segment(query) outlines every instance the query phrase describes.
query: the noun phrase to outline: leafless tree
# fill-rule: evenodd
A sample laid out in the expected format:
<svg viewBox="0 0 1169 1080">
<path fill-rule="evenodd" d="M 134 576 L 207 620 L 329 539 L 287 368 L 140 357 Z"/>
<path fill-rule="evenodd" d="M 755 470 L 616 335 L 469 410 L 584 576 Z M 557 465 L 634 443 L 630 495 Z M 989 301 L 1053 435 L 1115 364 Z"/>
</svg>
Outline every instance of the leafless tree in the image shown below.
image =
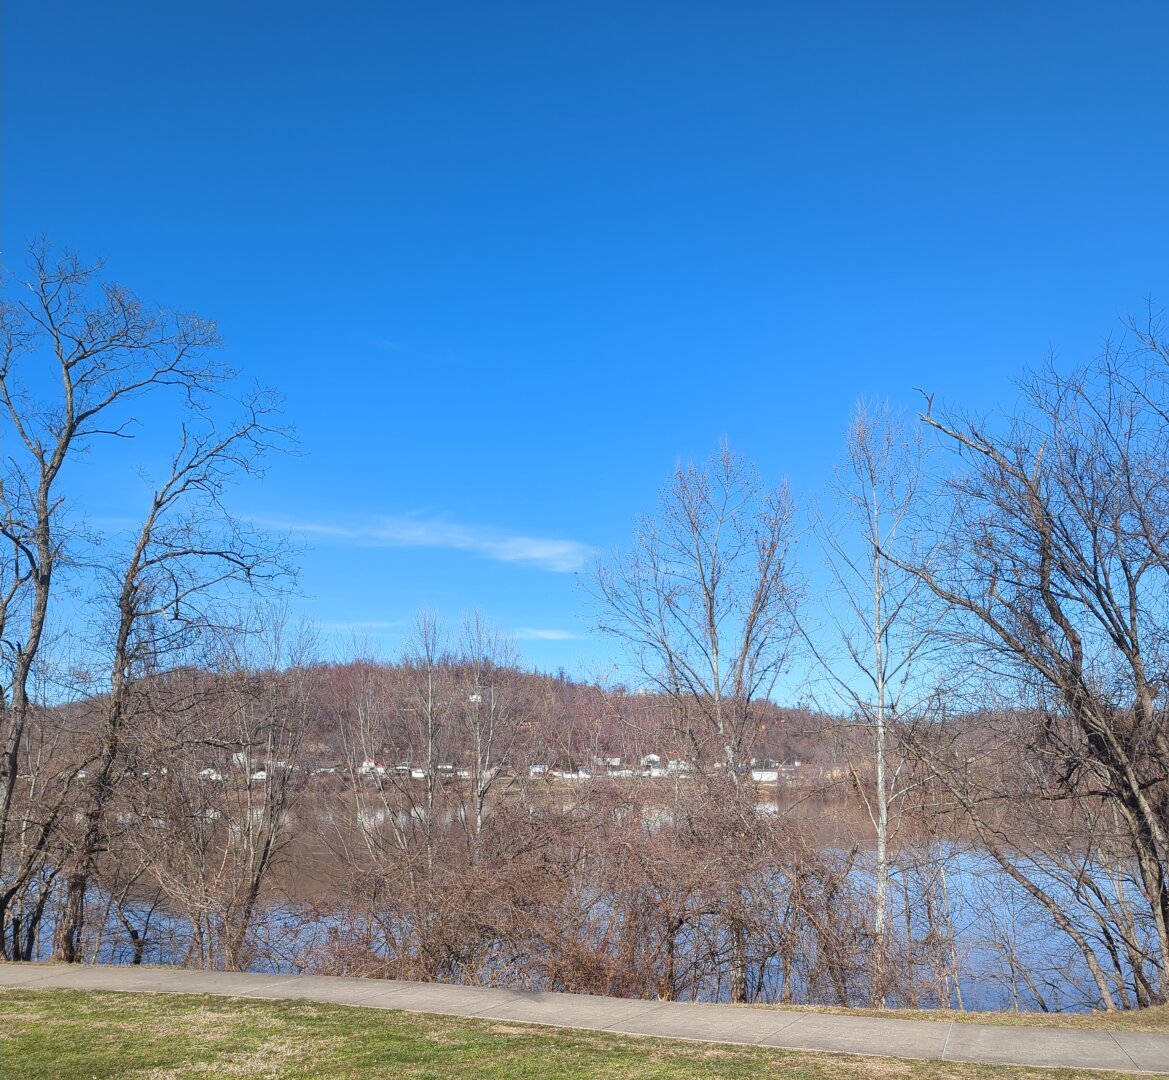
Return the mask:
<svg viewBox="0 0 1169 1080">
<path fill-rule="evenodd" d="M 1098 362 L 1066 375 L 1050 367 L 1026 380 L 1023 408 L 999 424 L 929 411 L 923 419 L 955 453 L 959 466 L 949 492 L 954 517 L 945 532 L 944 558 L 929 567 L 901 560 L 948 607 L 947 634 L 999 686 L 1013 687 L 1016 706 L 977 748 L 955 745 L 953 732 L 937 731 L 930 752 L 949 791 L 976 824 L 980 838 L 1004 868 L 1075 942 L 1094 977 L 1101 1002 L 1111 1009 L 1121 998 L 1082 924 L 1026 871 L 1028 850 L 1015 829 L 987 814 L 988 793 L 972 790 L 968 778 L 976 767 L 996 764 L 998 792 L 1015 803 L 1062 804 L 1069 820 L 1105 822 L 1099 810 L 1114 811 L 1121 830 L 1079 832 L 1066 842 L 1081 854 L 1083 875 L 1122 856 L 1132 868 L 1143 924 L 1147 937 L 1113 922 L 1112 940 L 1133 939 L 1132 971 L 1122 977 L 1146 987 L 1145 1000 L 1164 1000 L 1169 951 L 1169 717 L 1161 701 L 1169 655 L 1169 353 L 1155 322 L 1130 329 L 1125 346 L 1109 348 Z M 1095 904 L 1114 892 L 1104 885 Z"/>
<path fill-rule="evenodd" d="M 512 753 L 522 720 L 508 685 L 518 664 L 518 655 L 512 642 L 498 629 L 488 625 L 477 611 L 464 621 L 455 662 L 464 682 L 458 697 L 465 698 L 464 721 L 468 752 L 463 763 L 470 786 L 470 812 L 467 816 L 476 839 L 482 834 L 488 796 L 512 761 Z"/>
<path fill-rule="evenodd" d="M 792 504 L 786 488 L 766 489 L 752 465 L 724 446 L 706 466 L 679 467 L 659 499 L 658 514 L 639 523 L 630 553 L 596 565 L 590 588 L 598 604 L 600 628 L 626 644 L 641 674 L 673 703 L 677 729 L 698 763 L 711 760 L 711 747 L 729 777 L 737 778 L 757 732 L 760 709 L 789 660 L 797 588 L 790 558 L 793 525 Z"/>
<path fill-rule="evenodd" d="M 608 563 L 598 561 L 591 588 L 598 605 L 601 629 L 627 644 L 642 675 L 670 701 L 676 744 L 687 745 L 697 776 L 729 792 L 734 810 L 744 823 L 754 816 L 754 789 L 745 790 L 739 779 L 759 732 L 763 709 L 790 656 L 797 594 L 790 556 L 793 523 L 792 506 L 786 487 L 766 489 L 754 467 L 723 446 L 705 467 L 680 467 L 659 499 L 658 514 L 639 523 L 631 552 Z M 734 1000 L 747 999 L 746 927 L 741 914 L 740 893 L 726 893 L 727 934 L 731 944 L 731 993 Z"/>
<path fill-rule="evenodd" d="M 849 762 L 856 791 L 863 802 L 876 834 L 873 991 L 875 1003 L 885 1005 L 889 926 L 891 814 L 918 780 L 896 737 L 899 729 L 928 709 L 935 693 L 938 665 L 929 663 L 939 613 L 920 603 L 925 590 L 921 576 L 902 569 L 891 556 L 928 567 L 930 553 L 914 550 L 914 521 L 926 514 L 922 435 L 909 431 L 887 403 L 875 406 L 859 404 L 847 431 L 847 462 L 836 471 L 833 486 L 835 508 L 818 515 L 814 524 L 835 586 L 822 608 L 828 624 L 824 629 L 804 624 L 801 631 L 832 698 L 871 735 L 858 772 L 856 760 Z"/>
<path fill-rule="evenodd" d="M 7 548 L 0 562 L 0 662 L 3 672 L 0 727 L 0 941 L 4 941 L 9 907 L 42 864 L 63 808 L 72 776 L 36 823 L 14 819 L 13 813 L 24 742 L 34 705 L 29 683 L 44 645 L 59 574 L 67 567 L 73 530 L 65 481 L 78 456 L 103 438 L 130 436 L 133 420 L 131 404 L 149 391 L 171 388 L 181 394 L 196 394 L 220 385 L 229 373 L 204 357 L 219 342 L 214 326 L 195 317 L 150 311 L 122 286 L 97 283 L 97 267 L 85 265 L 72 255 L 55 262 L 46 244 L 31 249 L 29 278 L 22 282 L 5 281 L 10 297 L 0 307 L 0 407 L 4 416 L 5 458 L 0 484 L 0 534 Z M 13 848 L 13 829 L 22 835 Z"/>
<path fill-rule="evenodd" d="M 187 927 L 184 961 L 191 966 L 246 969 L 257 956 L 257 932 L 264 927 L 273 870 L 284 856 L 291 839 L 289 821 L 307 785 L 303 748 L 308 718 L 309 685 L 316 646 L 311 628 L 291 626 L 284 610 L 270 603 L 253 610 L 244 625 L 217 634 L 201 667 L 173 680 L 165 707 L 156 708 L 153 731 L 144 741 L 143 753 L 150 755 L 151 781 L 145 786 L 143 824 L 124 847 L 139 854 L 173 914 L 181 915 Z"/>
<path fill-rule="evenodd" d="M 68 856 L 67 893 L 57 932 L 56 955 L 69 963 L 79 958 L 86 897 L 102 847 L 106 814 L 118 782 L 126 774 L 121 757 L 125 731 L 135 718 L 135 684 L 167 666 L 201 628 L 220 625 L 230 616 L 222 599 L 235 585 L 255 590 L 286 573 L 272 540 L 235 520 L 223 502 L 225 486 L 240 475 L 256 471 L 258 459 L 276 433 L 269 420 L 274 407 L 269 395 L 248 399 L 242 419 L 226 427 L 193 421 L 183 426 L 180 445 L 165 479 L 157 488 L 119 572 L 109 665 L 110 692 L 106 695 L 92 776 L 86 777 L 82 835 Z"/>
<path fill-rule="evenodd" d="M 234 373 L 210 357 L 219 340 L 213 325 L 193 316 L 152 310 L 122 286 L 99 281 L 100 268 L 69 255 L 57 260 L 44 243 L 31 249 L 29 278 L 5 283 L 11 296 L 0 308 L 0 409 L 6 454 L 0 482 L 0 538 L 7 547 L 0 559 L 0 738 L 0 939 L 14 956 L 21 953 L 7 936 L 9 911 L 45 867 L 67 863 L 69 902 L 59 926 L 58 953 L 75 959 L 86 891 L 112 787 L 120 774 L 119 754 L 136 678 L 152 667 L 145 654 L 182 636 L 176 629 L 193 613 L 176 606 L 197 594 L 212 595 L 217 584 L 256 581 L 273 551 L 231 523 L 215 529 L 213 518 L 196 516 L 221 509 L 219 496 L 230 474 L 254 469 L 257 453 L 279 436 L 270 423 L 272 400 L 259 393 L 244 403 L 244 421 L 225 433 L 211 422 L 218 409 L 210 407 L 230 384 Z M 32 679 L 49 661 L 46 647 L 58 604 L 69 590 L 83 597 L 81 621 L 100 608 L 91 574 L 96 565 L 113 574 L 107 598 L 114 613 L 97 653 L 85 659 L 90 672 L 103 665 L 110 677 L 101 736 L 87 745 L 87 754 L 36 775 L 39 795 L 31 818 L 20 810 L 34 804 L 16 795 L 29 747 L 30 724 L 37 710 Z M 105 558 L 110 542 L 77 519 L 75 501 L 83 455 L 104 441 L 130 439 L 148 414 L 161 406 L 186 414 L 170 475 L 158 487 L 143 524 L 115 569 Z M 63 820 L 76 812 L 86 821 L 81 831 L 62 828 Z M 38 723 L 51 726 L 54 712 L 42 707 Z"/>
</svg>

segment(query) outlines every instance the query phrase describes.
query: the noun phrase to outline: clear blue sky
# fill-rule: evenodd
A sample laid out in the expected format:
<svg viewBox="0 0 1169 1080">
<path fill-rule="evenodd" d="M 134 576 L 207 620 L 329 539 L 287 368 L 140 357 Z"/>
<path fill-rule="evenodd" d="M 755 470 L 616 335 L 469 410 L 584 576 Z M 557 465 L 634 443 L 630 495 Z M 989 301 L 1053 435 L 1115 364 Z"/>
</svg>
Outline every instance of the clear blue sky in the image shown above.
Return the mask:
<svg viewBox="0 0 1169 1080">
<path fill-rule="evenodd" d="M 518 636 L 529 664 L 578 670 L 603 663 L 610 645 L 586 639 L 589 617 L 571 571 L 590 551 L 623 545 L 677 460 L 707 455 L 721 436 L 810 499 L 841 453 L 843 424 L 860 394 L 913 403 L 915 385 L 979 409 L 1011 401 L 1011 378 L 1051 348 L 1068 363 L 1088 357 L 1148 295 L 1169 304 L 1169 4 L 1053 3 L 466 2 L 7 2 L 3 13 L 3 250 L 9 266 L 36 234 L 107 260 L 110 272 L 148 299 L 218 319 L 234 365 L 283 391 L 305 456 L 278 463 L 262 486 L 239 493 L 240 510 L 293 527 L 306 541 L 300 607 L 338 635 L 353 627 L 393 650 L 402 626 L 422 604 L 453 617 L 474 606 Z M 95 473 L 90 496 L 110 515 L 133 511 L 127 488 Z"/>
</svg>

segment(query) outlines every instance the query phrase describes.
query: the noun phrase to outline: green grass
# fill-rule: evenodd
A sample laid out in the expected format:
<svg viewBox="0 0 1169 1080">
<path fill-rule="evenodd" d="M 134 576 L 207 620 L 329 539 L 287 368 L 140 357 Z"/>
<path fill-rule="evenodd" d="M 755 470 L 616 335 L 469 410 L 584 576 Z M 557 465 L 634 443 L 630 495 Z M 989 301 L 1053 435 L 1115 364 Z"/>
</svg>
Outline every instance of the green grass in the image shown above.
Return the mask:
<svg viewBox="0 0 1169 1080">
<path fill-rule="evenodd" d="M 787 1080 L 1087 1080 L 1092 1074 L 1083 1071 L 911 1061 L 683 1043 L 484 1021 L 297 1002 L 265 1001 L 185 995 L 155 995 L 81 991 L 9 989 L 0 991 L 0 1077 L 58 1080 L 134 1077 L 152 1080 L 183 1077 L 396 1078 L 511 1080 L 596 1078 L 662 1080 L 775 1077 Z"/>
</svg>

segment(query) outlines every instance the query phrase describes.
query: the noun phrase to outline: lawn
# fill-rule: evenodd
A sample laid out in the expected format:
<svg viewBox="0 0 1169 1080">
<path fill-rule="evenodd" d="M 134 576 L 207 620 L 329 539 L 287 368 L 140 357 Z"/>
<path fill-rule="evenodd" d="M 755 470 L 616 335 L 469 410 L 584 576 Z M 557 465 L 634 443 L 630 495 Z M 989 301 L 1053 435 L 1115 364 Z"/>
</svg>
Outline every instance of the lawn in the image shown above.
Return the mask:
<svg viewBox="0 0 1169 1080">
<path fill-rule="evenodd" d="M 636 1078 L 640 1080 L 778 1077 L 799 1080 L 1089 1080 L 1090 1072 L 911 1061 L 696 1044 L 293 1001 L 266 1001 L 185 995 L 156 995 L 81 991 L 0 989 L 0 1074 L 4 1079 L 27 1078 L 58 1080 L 133 1077 L 154 1080 L 183 1077 L 403 1078 L 496 1080 L 534 1078 Z"/>
</svg>

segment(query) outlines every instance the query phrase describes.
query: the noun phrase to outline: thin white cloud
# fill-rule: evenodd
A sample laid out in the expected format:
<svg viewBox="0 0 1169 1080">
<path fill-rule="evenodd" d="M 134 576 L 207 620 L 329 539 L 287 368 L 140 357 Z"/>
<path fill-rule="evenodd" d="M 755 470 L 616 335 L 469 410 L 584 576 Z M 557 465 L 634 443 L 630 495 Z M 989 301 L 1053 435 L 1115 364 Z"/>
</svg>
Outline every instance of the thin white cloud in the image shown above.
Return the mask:
<svg viewBox="0 0 1169 1080">
<path fill-rule="evenodd" d="M 518 640 L 562 641 L 567 640 L 579 640 L 581 635 L 565 630 L 552 628 L 539 628 L 521 627 L 511 632 L 511 636 Z"/>
<path fill-rule="evenodd" d="M 366 524 L 352 526 L 319 522 L 268 522 L 272 526 L 339 543 L 404 548 L 428 548 L 467 551 L 496 561 L 528 565 L 552 572 L 569 573 L 579 570 L 589 562 L 595 553 L 593 548 L 579 541 L 512 535 L 490 526 L 468 525 L 440 519 L 417 516 L 379 518 Z"/>
<path fill-rule="evenodd" d="M 385 631 L 401 629 L 409 624 L 401 620 L 379 621 L 325 622 L 318 625 L 321 630 L 330 633 L 376 633 Z"/>
</svg>

